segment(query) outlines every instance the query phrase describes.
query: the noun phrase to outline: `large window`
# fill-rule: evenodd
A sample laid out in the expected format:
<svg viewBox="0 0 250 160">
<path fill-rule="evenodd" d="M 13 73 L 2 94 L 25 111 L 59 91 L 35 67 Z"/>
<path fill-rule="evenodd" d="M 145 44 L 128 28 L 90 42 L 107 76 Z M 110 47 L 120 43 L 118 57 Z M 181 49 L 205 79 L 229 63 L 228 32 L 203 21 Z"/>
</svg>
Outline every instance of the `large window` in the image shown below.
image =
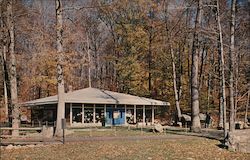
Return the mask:
<svg viewBox="0 0 250 160">
<path fill-rule="evenodd" d="M 126 122 L 129 124 L 133 124 L 134 122 L 134 106 L 131 105 L 127 105 L 126 108 Z"/>
<path fill-rule="evenodd" d="M 143 106 L 136 106 L 136 122 L 138 123 L 139 122 L 143 122 Z"/>
<path fill-rule="evenodd" d="M 84 123 L 94 123 L 94 112 L 93 105 L 89 104 L 85 104 L 84 109 Z"/>
<path fill-rule="evenodd" d="M 75 123 L 82 123 L 82 105 L 80 104 L 73 104 L 72 107 L 72 122 Z"/>
<path fill-rule="evenodd" d="M 97 123 L 102 123 L 103 120 L 104 122 L 104 105 L 96 105 L 95 110 L 95 114 L 96 118 L 95 116 L 96 122 Z"/>
<path fill-rule="evenodd" d="M 152 122 L 152 106 L 145 106 L 145 117 L 146 115 L 145 119 L 146 125 L 148 122 Z"/>
</svg>

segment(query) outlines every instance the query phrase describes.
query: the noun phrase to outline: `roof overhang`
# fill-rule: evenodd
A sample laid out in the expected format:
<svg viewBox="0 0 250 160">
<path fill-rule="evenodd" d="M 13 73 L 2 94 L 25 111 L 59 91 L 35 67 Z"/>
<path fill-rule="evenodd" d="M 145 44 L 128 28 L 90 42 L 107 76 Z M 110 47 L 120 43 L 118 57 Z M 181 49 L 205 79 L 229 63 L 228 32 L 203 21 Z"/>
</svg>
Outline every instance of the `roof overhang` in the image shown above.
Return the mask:
<svg viewBox="0 0 250 160">
<path fill-rule="evenodd" d="M 98 89 L 94 88 L 86 88 L 84 89 L 83 89 L 67 93 L 66 92 L 64 96 L 65 98 L 65 103 L 76 103 L 95 104 L 99 104 L 128 105 L 146 105 L 165 106 L 170 106 L 170 103 L 168 102 L 158 100 L 147 98 L 137 96 L 121 93 L 103 90 Z M 58 96 L 56 95 L 52 96 L 22 103 L 21 105 L 26 106 L 36 106 L 40 105 L 57 104 L 58 102 Z"/>
</svg>

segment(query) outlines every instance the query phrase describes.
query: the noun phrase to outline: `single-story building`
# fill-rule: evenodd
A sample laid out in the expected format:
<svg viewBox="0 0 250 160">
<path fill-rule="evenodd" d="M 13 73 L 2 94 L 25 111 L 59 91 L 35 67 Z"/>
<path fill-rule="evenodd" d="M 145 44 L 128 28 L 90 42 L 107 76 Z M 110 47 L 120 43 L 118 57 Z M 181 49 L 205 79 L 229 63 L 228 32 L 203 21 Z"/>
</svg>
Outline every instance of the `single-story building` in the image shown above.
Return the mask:
<svg viewBox="0 0 250 160">
<path fill-rule="evenodd" d="M 104 121 L 106 126 L 111 125 L 117 125 L 138 124 L 147 125 L 154 124 L 156 114 L 163 109 L 167 111 L 167 108 L 170 104 L 167 102 L 152 99 L 121 93 L 98 89 L 96 88 L 87 88 L 66 93 L 65 94 L 65 115 L 67 126 L 75 127 L 92 126 L 101 126 Z M 31 109 L 31 117 L 32 121 L 53 123 L 56 119 L 57 111 L 58 96 L 57 95 L 30 101 L 23 104 Z"/>
</svg>

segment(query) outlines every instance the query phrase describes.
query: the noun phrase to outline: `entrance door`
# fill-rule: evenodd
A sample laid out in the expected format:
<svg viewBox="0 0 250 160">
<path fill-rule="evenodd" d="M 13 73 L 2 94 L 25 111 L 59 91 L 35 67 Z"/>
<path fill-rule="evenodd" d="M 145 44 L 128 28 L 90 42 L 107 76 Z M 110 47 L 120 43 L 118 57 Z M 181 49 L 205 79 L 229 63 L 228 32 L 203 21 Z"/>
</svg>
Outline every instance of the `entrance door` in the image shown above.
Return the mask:
<svg viewBox="0 0 250 160">
<path fill-rule="evenodd" d="M 106 111 L 106 124 L 111 125 L 120 125 L 125 124 L 125 108 L 121 106 L 120 106 L 116 108 L 113 106 L 107 106 Z"/>
<path fill-rule="evenodd" d="M 112 125 L 113 124 L 112 120 L 113 122 L 113 106 L 107 106 L 106 108 L 106 112 L 105 123 L 108 125 Z"/>
<path fill-rule="evenodd" d="M 114 109 L 113 114 L 113 124 L 116 125 L 121 125 L 125 123 L 125 109 L 123 108 L 116 108 L 118 109 Z"/>
</svg>

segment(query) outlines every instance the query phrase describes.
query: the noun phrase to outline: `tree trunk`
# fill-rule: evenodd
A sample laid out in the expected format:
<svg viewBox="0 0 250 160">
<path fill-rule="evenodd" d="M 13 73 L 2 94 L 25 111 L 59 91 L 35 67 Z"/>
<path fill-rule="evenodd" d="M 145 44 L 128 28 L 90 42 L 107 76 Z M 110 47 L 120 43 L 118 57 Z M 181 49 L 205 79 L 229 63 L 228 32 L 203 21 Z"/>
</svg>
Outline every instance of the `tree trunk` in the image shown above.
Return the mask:
<svg viewBox="0 0 250 160">
<path fill-rule="evenodd" d="M 208 81 L 207 85 L 208 85 L 207 100 L 207 106 L 206 111 L 208 112 L 210 109 L 210 103 L 211 99 L 210 98 L 214 99 L 213 98 L 212 96 L 211 98 L 211 93 L 213 93 L 213 86 L 212 88 L 213 84 L 213 80 L 214 66 L 214 52 L 213 49 L 210 53 L 210 57 L 209 62 L 210 63 L 209 66 Z"/>
<path fill-rule="evenodd" d="M 201 127 L 199 115 L 199 91 L 198 86 L 199 88 L 198 81 L 198 73 L 199 67 L 198 69 L 199 57 L 199 35 L 201 24 L 202 5 L 202 0 L 199 0 L 198 3 L 196 18 L 195 23 L 195 29 L 193 38 L 192 57 L 191 76 L 191 90 L 192 116 L 192 122 L 191 131 L 195 132 L 199 132 L 201 131 Z"/>
<path fill-rule="evenodd" d="M 87 48 L 88 62 L 88 77 L 89 87 L 93 87 L 90 85 L 92 84 L 91 81 L 92 83 L 91 78 L 91 61 L 90 50 L 89 39 L 87 34 Z"/>
<path fill-rule="evenodd" d="M 4 94 L 4 99 L 5 117 L 6 118 L 5 121 L 7 122 L 9 121 L 8 101 L 8 95 L 7 86 L 8 78 L 6 60 L 7 44 L 6 27 L 4 23 L 4 12 L 0 6 L 0 16 L 1 34 L 1 40 L 3 43 L 2 42 L 0 50 L 1 54 L 1 63 L 3 80 Z M 4 5 L 3 0 L 1 0 L 0 3 L 1 6 L 3 6 Z"/>
<path fill-rule="evenodd" d="M 14 130 L 19 127 L 20 120 L 19 115 L 20 114 L 19 111 L 18 99 L 17 90 L 17 84 L 16 65 L 16 59 L 14 51 L 15 47 L 14 38 L 14 29 L 13 10 L 13 4 L 12 0 L 9 0 L 7 4 L 7 23 L 10 39 L 9 50 L 10 60 L 10 64 L 9 68 L 10 72 L 10 84 L 11 88 L 10 89 L 11 95 L 11 99 L 12 117 L 12 128 L 14 129 L 12 132 L 12 136 L 14 137 L 19 136 L 19 130 Z"/>
<path fill-rule="evenodd" d="M 230 119 L 229 128 L 230 132 L 233 132 L 235 129 L 235 119 L 234 96 L 234 59 L 235 51 L 234 46 L 235 42 L 234 42 L 235 24 L 235 10 L 236 0 L 232 0 L 231 9 L 231 18 L 230 33 L 231 37 L 230 38 L 230 43 L 229 60 L 229 87 L 230 105 Z"/>
<path fill-rule="evenodd" d="M 152 99 L 152 72 L 151 74 L 152 70 L 151 72 L 152 68 L 152 26 L 150 26 L 149 33 L 149 42 L 148 47 L 149 45 L 148 52 L 148 87 L 149 95 Z"/>
<path fill-rule="evenodd" d="M 248 121 L 247 117 L 248 119 L 248 110 L 249 106 L 250 92 L 250 84 L 248 84 L 248 93 L 246 105 L 245 115 L 244 122 L 245 127 Z"/>
<path fill-rule="evenodd" d="M 9 114 L 8 107 L 8 93 L 7 86 L 8 78 L 7 80 L 8 73 L 7 75 L 6 59 L 6 45 L 3 46 L 2 55 L 2 65 L 3 75 L 3 79 L 4 95 L 4 102 L 5 112 L 6 122 L 10 121 L 9 120 L 9 116 L 8 112 Z"/>
<path fill-rule="evenodd" d="M 226 124 L 226 101 L 225 84 L 225 74 L 224 67 L 225 69 L 224 58 L 224 52 L 223 43 L 222 32 L 220 18 L 220 13 L 219 4 L 218 0 L 217 1 L 217 20 L 219 36 L 218 39 L 218 50 L 220 58 L 219 57 L 220 62 L 220 66 L 221 82 L 220 81 L 221 87 L 221 93 L 220 104 L 223 109 L 223 119 L 224 137 L 228 136 L 227 135 Z"/>
<path fill-rule="evenodd" d="M 170 45 L 170 50 L 172 59 L 172 63 L 173 77 L 174 91 L 175 95 L 176 109 L 177 109 L 178 121 L 182 120 L 181 119 L 181 112 L 179 102 L 179 97 L 177 89 L 176 76 L 175 61 L 174 51 L 173 50 L 172 45 Z"/>
<path fill-rule="evenodd" d="M 64 85 L 63 68 L 63 62 L 64 58 L 63 49 L 63 39 L 62 35 L 63 31 L 63 27 L 62 8 L 62 4 L 61 0 L 55 0 L 56 4 L 56 23 L 57 41 L 57 74 L 58 92 L 58 98 L 57 115 L 56 130 L 55 135 L 61 137 L 62 135 L 62 129 L 61 118 L 62 120 L 65 116 L 65 101 L 64 97 L 65 91 Z"/>
</svg>

